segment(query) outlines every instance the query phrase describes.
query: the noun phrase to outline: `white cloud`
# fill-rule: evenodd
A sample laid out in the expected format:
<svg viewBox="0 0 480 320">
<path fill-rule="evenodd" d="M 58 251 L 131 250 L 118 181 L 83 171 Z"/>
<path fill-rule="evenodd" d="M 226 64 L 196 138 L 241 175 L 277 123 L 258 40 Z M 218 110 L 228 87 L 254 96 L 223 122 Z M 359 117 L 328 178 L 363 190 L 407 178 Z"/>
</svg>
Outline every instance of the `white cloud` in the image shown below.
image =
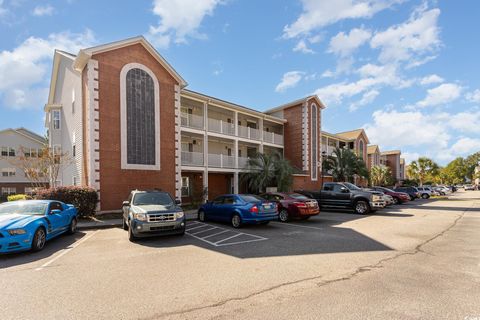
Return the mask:
<svg viewBox="0 0 480 320">
<path fill-rule="evenodd" d="M 434 74 L 424 77 L 420 80 L 420 84 L 423 85 L 427 85 L 432 84 L 445 82 L 443 81 L 445 80 L 441 77 L 435 74 Z"/>
<path fill-rule="evenodd" d="M 441 43 L 439 39 L 439 29 L 437 25 L 440 10 L 437 8 L 426 11 L 425 8 L 414 11 L 409 20 L 402 24 L 391 27 L 384 31 L 375 33 L 370 43 L 371 47 L 381 49 L 379 60 L 384 63 L 388 62 L 407 61 L 416 60 L 418 56 L 430 53 L 434 51 L 439 47 Z"/>
<path fill-rule="evenodd" d="M 39 5 L 35 7 L 32 13 L 35 16 L 51 16 L 54 12 L 54 7 L 48 4 L 46 5 Z"/>
<path fill-rule="evenodd" d="M 293 49 L 294 52 L 311 53 L 309 54 L 314 53 L 314 51 L 308 47 L 305 40 L 303 39 L 301 39 Z"/>
<path fill-rule="evenodd" d="M 419 159 L 417 158 L 423 156 L 416 152 L 403 152 L 402 150 L 401 157 L 405 159 L 405 163 L 408 164 L 409 164 L 413 161 Z"/>
<path fill-rule="evenodd" d="M 461 112 L 450 116 L 448 120 L 448 125 L 453 128 L 461 132 L 470 133 L 480 134 L 480 111 L 475 111 L 477 112 L 471 111 L 473 112 Z"/>
<path fill-rule="evenodd" d="M 303 8 L 303 12 L 294 23 L 285 26 L 283 32 L 283 38 L 293 38 L 310 34 L 314 30 L 337 22 L 341 20 L 348 19 L 369 18 L 380 11 L 391 6 L 396 3 L 402 2 L 402 0 L 337 0 L 333 3 L 329 0 L 301 0 Z"/>
<path fill-rule="evenodd" d="M 427 96 L 416 104 L 417 106 L 422 107 L 434 106 L 449 103 L 459 98 L 461 93 L 462 89 L 459 85 L 452 83 L 445 83 L 434 88 L 427 90 Z"/>
<path fill-rule="evenodd" d="M 5 7 L 4 9 L 3 3 L 4 5 L 4 0 L 0 0 L 0 17 L 1 17 L 7 14 L 8 12 L 8 11 Z"/>
<path fill-rule="evenodd" d="M 282 92 L 286 90 L 287 89 L 295 87 L 302 79 L 305 73 L 300 71 L 289 71 L 291 72 L 286 72 L 283 76 L 281 82 L 276 86 L 275 91 L 278 92 Z"/>
<path fill-rule="evenodd" d="M 51 34 L 46 39 L 34 37 L 30 37 L 17 47 L 10 51 L 6 50 L 0 52 L 0 92 L 5 105 L 10 108 L 17 109 L 28 107 L 39 107 L 46 102 L 46 90 L 51 62 L 53 55 L 54 49 L 58 49 L 72 52 L 76 52 L 80 49 L 92 45 L 95 41 L 94 35 L 89 29 L 83 33 L 77 34 L 76 33 L 66 32 Z"/>
<path fill-rule="evenodd" d="M 329 45 L 328 52 L 336 54 L 342 57 L 349 56 L 356 49 L 368 41 L 371 37 L 371 32 L 362 28 L 356 28 L 351 30 L 348 34 L 341 32 L 331 38 Z"/>
<path fill-rule="evenodd" d="M 157 27 L 150 26 L 149 35 L 149 39 L 156 45 L 160 47 L 168 47 L 170 42 L 179 43 L 186 43 L 188 37 L 201 38 L 207 37 L 198 31 L 199 27 L 206 16 L 211 16 L 218 5 L 223 4 L 223 0 L 153 0 L 153 13 L 161 18 Z"/>
<path fill-rule="evenodd" d="M 480 89 L 476 89 L 476 90 L 467 94 L 466 97 L 468 101 L 476 103 L 480 103 Z"/>
<path fill-rule="evenodd" d="M 373 102 L 380 93 L 380 92 L 376 90 L 372 90 L 363 94 L 362 98 L 360 101 L 352 103 L 349 108 L 349 112 L 350 110 L 351 112 L 357 110 L 359 107 L 367 105 Z"/>
<path fill-rule="evenodd" d="M 457 156 L 462 156 L 474 153 L 480 151 L 480 139 L 475 139 L 466 137 L 462 137 L 452 145 L 450 149 L 453 154 Z"/>
</svg>

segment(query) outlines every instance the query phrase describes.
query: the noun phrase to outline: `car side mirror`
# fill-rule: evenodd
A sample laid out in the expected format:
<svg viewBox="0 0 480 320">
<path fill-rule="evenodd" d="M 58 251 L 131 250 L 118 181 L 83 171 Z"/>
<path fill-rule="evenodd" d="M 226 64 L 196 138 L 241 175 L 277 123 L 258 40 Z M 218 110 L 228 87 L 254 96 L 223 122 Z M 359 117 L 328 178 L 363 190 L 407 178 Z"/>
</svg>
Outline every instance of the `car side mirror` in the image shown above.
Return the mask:
<svg viewBox="0 0 480 320">
<path fill-rule="evenodd" d="M 129 206 L 130 205 L 129 201 L 123 201 L 122 206 L 122 207 Z"/>
<path fill-rule="evenodd" d="M 182 200 L 176 199 L 175 202 L 176 205 L 181 205 L 182 202 L 180 201 Z"/>
<path fill-rule="evenodd" d="M 57 214 L 61 214 L 62 212 L 62 210 L 58 209 L 54 209 L 50 211 L 51 216 L 52 215 Z"/>
<path fill-rule="evenodd" d="M 343 187 L 340 188 L 342 189 L 340 189 L 342 193 L 349 193 L 349 190 L 347 188 Z"/>
</svg>

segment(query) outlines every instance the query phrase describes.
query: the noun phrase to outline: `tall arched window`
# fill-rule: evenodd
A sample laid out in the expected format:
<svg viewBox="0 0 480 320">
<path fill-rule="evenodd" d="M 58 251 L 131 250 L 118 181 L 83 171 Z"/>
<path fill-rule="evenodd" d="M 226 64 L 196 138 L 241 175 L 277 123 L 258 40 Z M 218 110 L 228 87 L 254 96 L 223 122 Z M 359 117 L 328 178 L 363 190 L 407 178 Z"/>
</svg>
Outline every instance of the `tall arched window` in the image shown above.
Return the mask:
<svg viewBox="0 0 480 320">
<path fill-rule="evenodd" d="M 364 144 L 363 140 L 360 140 L 359 145 L 359 149 L 360 157 L 364 160 L 365 160 L 364 157 Z"/>
<path fill-rule="evenodd" d="M 159 101 L 159 86 L 157 78 L 149 68 L 140 64 L 133 63 L 123 66 L 120 77 L 121 86 L 121 147 L 122 169 L 160 170 L 160 131 L 159 114 L 160 110 Z"/>
<path fill-rule="evenodd" d="M 313 180 L 317 180 L 318 166 L 318 117 L 317 112 L 318 112 L 316 104 L 312 104 L 311 109 L 311 179 Z"/>
</svg>

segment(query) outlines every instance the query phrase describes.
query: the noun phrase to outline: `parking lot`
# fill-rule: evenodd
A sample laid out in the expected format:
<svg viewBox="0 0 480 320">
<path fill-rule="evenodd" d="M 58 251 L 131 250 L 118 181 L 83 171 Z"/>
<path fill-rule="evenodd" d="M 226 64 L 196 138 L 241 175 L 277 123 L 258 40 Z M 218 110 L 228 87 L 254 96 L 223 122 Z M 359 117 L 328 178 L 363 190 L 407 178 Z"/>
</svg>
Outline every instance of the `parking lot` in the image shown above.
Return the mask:
<svg viewBox="0 0 480 320">
<path fill-rule="evenodd" d="M 468 254 L 474 257 L 478 269 L 480 236 L 472 231 L 471 226 L 480 226 L 479 200 L 464 192 L 452 200 L 418 200 L 407 204 L 386 209 L 369 216 L 357 215 L 345 212 L 325 212 L 307 221 L 293 221 L 289 223 L 272 222 L 268 225 L 246 226 L 240 229 L 232 229 L 229 225 L 209 222 L 188 221 L 186 235 L 146 239 L 133 243 L 128 241 L 126 232 L 119 228 L 83 231 L 73 236 L 63 236 L 49 243 L 43 252 L 35 253 L 21 253 L 0 257 L 0 285 L 5 291 L 0 297 L 3 319 L 102 319 L 213 318 L 222 313 L 226 318 L 246 316 L 254 307 L 281 309 L 282 301 L 302 297 L 302 292 L 308 291 L 313 295 L 327 283 L 338 304 L 344 302 L 336 282 L 346 282 L 357 274 L 382 272 L 383 267 L 427 250 L 424 246 L 431 245 L 463 219 L 469 219 L 468 239 L 463 242 L 476 241 L 476 247 L 468 248 Z M 478 270 L 472 269 L 470 277 L 479 283 L 480 277 Z M 478 287 L 470 292 L 471 296 L 480 298 Z M 317 307 L 324 306 L 321 299 L 315 302 Z M 470 307 L 468 298 L 463 300 L 464 306 Z M 264 309 L 266 316 L 273 310 Z M 285 316 L 262 318 L 292 318 Z M 60 300 L 63 308 L 57 308 Z"/>
</svg>

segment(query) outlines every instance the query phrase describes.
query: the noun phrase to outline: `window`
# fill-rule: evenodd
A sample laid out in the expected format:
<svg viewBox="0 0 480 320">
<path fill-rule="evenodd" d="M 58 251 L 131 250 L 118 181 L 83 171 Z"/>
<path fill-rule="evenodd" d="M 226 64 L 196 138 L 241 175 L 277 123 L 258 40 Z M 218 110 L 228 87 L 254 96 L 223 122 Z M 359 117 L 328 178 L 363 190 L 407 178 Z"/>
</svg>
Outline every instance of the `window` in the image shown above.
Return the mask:
<svg viewBox="0 0 480 320">
<path fill-rule="evenodd" d="M 75 143 L 72 147 L 72 156 L 75 157 L 76 155 L 76 148 Z"/>
<path fill-rule="evenodd" d="M 363 140 L 360 140 L 359 145 L 359 153 L 361 158 L 363 159 L 364 157 L 364 144 Z"/>
<path fill-rule="evenodd" d="M 1 156 L 5 157 L 8 156 L 8 147 L 1 147 Z"/>
<path fill-rule="evenodd" d="M 60 129 L 60 111 L 58 110 L 53 110 L 53 128 L 56 129 Z"/>
<path fill-rule="evenodd" d="M 30 152 L 30 156 L 33 157 L 37 157 L 39 152 L 38 153 L 36 148 L 31 148 Z"/>
<path fill-rule="evenodd" d="M 15 157 L 15 155 L 16 153 L 14 148 L 9 148 L 9 153 L 7 154 L 11 157 Z"/>
<path fill-rule="evenodd" d="M 317 107 L 314 103 L 311 108 L 311 164 L 311 179 L 315 181 L 318 177 L 317 178 L 318 168 L 318 120 Z"/>
<path fill-rule="evenodd" d="M 73 176 L 72 183 L 75 187 L 77 184 L 77 177 L 75 176 Z"/>
<path fill-rule="evenodd" d="M 223 202 L 224 196 L 220 196 L 218 197 L 213 200 L 213 204 L 217 204 L 216 205 L 224 203 Z"/>
<path fill-rule="evenodd" d="M 35 189 L 31 187 L 25 187 L 24 192 L 26 195 L 30 195 L 30 196 L 34 194 Z"/>
<path fill-rule="evenodd" d="M 189 177 L 182 177 L 182 181 L 181 194 L 182 197 L 186 197 L 190 196 L 190 184 Z"/>
<path fill-rule="evenodd" d="M 16 188 L 14 187 L 2 187 L 1 190 L 3 195 L 9 195 L 16 194 Z"/>
<path fill-rule="evenodd" d="M 2 168 L 2 177 L 11 177 L 15 176 L 16 173 L 16 169 L 14 168 Z"/>
<path fill-rule="evenodd" d="M 121 72 L 121 130 L 122 134 L 121 138 L 122 144 L 121 148 L 122 164 L 122 169 L 135 169 L 160 170 L 160 141 L 159 88 L 158 81 L 153 72 L 145 66 L 136 63 L 132 63 L 124 66 Z"/>
</svg>

